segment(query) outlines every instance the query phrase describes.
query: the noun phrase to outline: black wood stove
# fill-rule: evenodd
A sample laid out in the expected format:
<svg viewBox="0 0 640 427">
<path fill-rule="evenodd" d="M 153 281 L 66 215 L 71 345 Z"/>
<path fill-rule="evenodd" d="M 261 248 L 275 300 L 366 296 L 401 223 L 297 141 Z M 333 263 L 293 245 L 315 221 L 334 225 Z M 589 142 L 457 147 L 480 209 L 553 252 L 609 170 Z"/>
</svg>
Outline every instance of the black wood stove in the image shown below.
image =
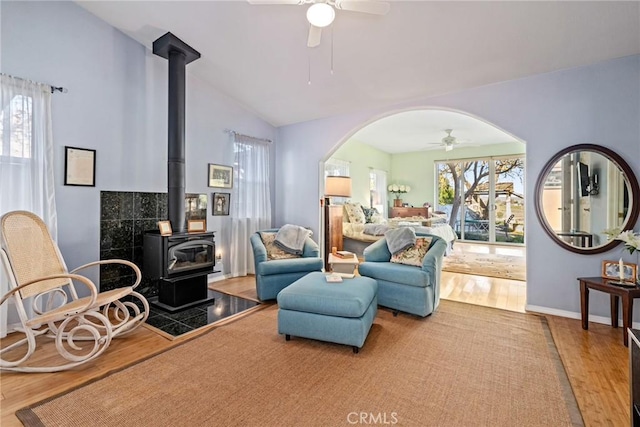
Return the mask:
<svg viewBox="0 0 640 427">
<path fill-rule="evenodd" d="M 215 241 L 213 232 L 199 233 L 182 233 L 169 236 L 162 236 L 156 232 L 147 232 L 144 236 L 144 271 L 148 278 L 157 282 L 159 291 L 158 302 L 161 307 L 167 309 L 180 309 L 186 306 L 206 301 L 208 297 L 207 275 L 214 272 L 215 262 Z"/>
<path fill-rule="evenodd" d="M 214 272 L 215 260 L 215 241 L 213 232 L 195 233 L 187 233 L 185 225 L 185 85 L 186 65 L 200 57 L 200 53 L 195 50 L 171 33 L 167 33 L 153 42 L 153 53 L 168 60 L 169 65 L 168 80 L 168 199 L 167 204 L 168 216 L 174 233 L 170 236 L 163 236 L 156 232 L 146 232 L 143 239 L 143 270 L 145 275 L 158 283 L 159 293 L 157 302 L 151 298 L 150 302 L 170 311 L 176 311 L 207 300 L 207 274 Z"/>
</svg>

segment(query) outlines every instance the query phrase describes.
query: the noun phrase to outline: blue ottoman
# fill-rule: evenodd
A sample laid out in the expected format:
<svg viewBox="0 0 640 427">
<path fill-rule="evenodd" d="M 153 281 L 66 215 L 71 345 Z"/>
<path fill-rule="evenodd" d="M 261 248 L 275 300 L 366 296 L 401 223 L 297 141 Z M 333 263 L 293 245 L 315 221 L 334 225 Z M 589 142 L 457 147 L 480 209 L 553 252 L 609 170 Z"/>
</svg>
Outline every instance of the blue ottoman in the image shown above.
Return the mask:
<svg viewBox="0 0 640 427">
<path fill-rule="evenodd" d="M 299 279 L 278 293 L 277 300 L 279 306 L 278 317 L 278 332 L 285 335 L 287 341 L 293 336 L 308 338 L 352 346 L 355 354 L 362 347 L 377 313 L 377 280 L 365 277 L 356 277 L 337 283 L 328 283 L 323 272 L 312 272 Z"/>
</svg>

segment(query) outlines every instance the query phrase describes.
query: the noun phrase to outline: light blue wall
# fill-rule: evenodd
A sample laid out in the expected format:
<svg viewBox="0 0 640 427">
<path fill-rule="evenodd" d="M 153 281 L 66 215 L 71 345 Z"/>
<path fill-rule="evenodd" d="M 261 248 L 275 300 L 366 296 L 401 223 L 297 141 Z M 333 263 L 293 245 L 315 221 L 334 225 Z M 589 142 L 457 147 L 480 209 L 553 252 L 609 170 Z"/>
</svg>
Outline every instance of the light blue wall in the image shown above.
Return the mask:
<svg viewBox="0 0 640 427">
<path fill-rule="evenodd" d="M 14 76 L 69 88 L 67 94 L 53 94 L 52 105 L 56 194 L 59 230 L 59 246 L 70 268 L 99 259 L 100 212 L 99 195 L 101 190 L 124 191 L 167 192 L 167 114 L 168 62 L 72 2 L 1 2 L 1 71 Z M 197 61 L 187 65 L 186 126 L 186 192 L 210 194 L 216 190 L 207 186 L 207 163 L 231 165 L 233 161 L 232 145 L 223 130 L 227 128 L 243 133 L 275 140 L 276 129 L 190 74 L 189 70 L 199 65 Z M 97 149 L 96 188 L 63 186 L 64 146 Z M 208 230 L 228 229 L 228 217 L 207 216 Z M 216 240 L 224 252 L 226 243 L 220 237 Z M 275 171 L 275 149 L 272 149 L 272 171 Z M 275 183 L 275 174 L 270 178 Z"/>
<path fill-rule="evenodd" d="M 363 126 L 384 116 L 404 110 L 432 107 L 442 107 L 460 111 L 482 118 L 526 142 L 527 163 L 525 183 L 527 197 L 527 305 L 531 308 L 576 317 L 580 310 L 577 276 L 599 276 L 602 259 L 617 259 L 621 254 L 620 246 L 608 253 L 593 255 L 580 255 L 569 252 L 554 243 L 544 232 L 535 215 L 533 197 L 535 182 L 545 163 L 562 148 L 579 143 L 595 143 L 613 149 L 629 163 L 636 175 L 640 175 L 640 56 L 633 56 L 578 68 L 554 72 L 477 88 L 471 90 L 399 104 L 393 108 L 377 108 L 288 126 L 280 128 L 277 165 L 282 171 L 276 182 L 277 198 L 276 222 L 281 223 L 302 219 L 319 227 L 317 163 Z M 609 317 L 609 300 L 607 295 L 593 291 L 591 298 L 591 313 L 603 319 Z M 629 261 L 637 261 L 627 254 Z"/>
</svg>

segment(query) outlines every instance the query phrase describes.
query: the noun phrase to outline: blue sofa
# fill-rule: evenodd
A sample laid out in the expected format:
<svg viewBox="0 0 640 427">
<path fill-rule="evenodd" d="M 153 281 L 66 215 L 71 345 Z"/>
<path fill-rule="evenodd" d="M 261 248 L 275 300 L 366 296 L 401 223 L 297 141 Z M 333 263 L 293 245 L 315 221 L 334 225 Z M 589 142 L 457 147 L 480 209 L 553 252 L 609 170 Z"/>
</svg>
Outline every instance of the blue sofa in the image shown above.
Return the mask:
<svg viewBox="0 0 640 427">
<path fill-rule="evenodd" d="M 424 317 L 430 314 L 437 308 L 439 301 L 441 272 L 443 260 L 447 244 L 441 237 L 424 233 L 416 233 L 417 237 L 431 237 L 432 241 L 420 267 L 390 262 L 391 256 L 385 237 L 379 240 L 368 247 L 364 250 L 364 262 L 360 264 L 358 268 L 360 275 L 375 279 L 378 283 L 378 304 L 395 310 L 409 313 Z"/>
<path fill-rule="evenodd" d="M 250 242 L 252 246 L 255 266 L 256 283 L 256 287 L 258 298 L 262 301 L 271 300 L 275 299 L 280 291 L 308 273 L 316 271 L 322 271 L 323 266 L 323 262 L 319 255 L 319 246 L 309 237 L 306 239 L 302 256 L 298 258 L 275 260 L 268 260 L 266 248 L 258 231 L 250 237 Z M 267 232 L 277 232 L 278 229 L 261 230 Z"/>
</svg>

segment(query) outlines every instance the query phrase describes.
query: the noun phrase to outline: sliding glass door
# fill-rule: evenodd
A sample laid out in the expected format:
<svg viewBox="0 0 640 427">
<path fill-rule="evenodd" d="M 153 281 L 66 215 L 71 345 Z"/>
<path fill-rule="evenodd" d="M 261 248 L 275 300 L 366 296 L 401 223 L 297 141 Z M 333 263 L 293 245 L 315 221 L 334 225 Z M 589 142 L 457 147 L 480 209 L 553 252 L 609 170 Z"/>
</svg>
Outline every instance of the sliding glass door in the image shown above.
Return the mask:
<svg viewBox="0 0 640 427">
<path fill-rule="evenodd" d="M 435 209 L 446 213 L 450 224 L 461 240 L 495 243 L 524 243 L 524 157 L 490 157 L 489 158 L 454 160 L 436 163 L 437 199 Z"/>
</svg>

